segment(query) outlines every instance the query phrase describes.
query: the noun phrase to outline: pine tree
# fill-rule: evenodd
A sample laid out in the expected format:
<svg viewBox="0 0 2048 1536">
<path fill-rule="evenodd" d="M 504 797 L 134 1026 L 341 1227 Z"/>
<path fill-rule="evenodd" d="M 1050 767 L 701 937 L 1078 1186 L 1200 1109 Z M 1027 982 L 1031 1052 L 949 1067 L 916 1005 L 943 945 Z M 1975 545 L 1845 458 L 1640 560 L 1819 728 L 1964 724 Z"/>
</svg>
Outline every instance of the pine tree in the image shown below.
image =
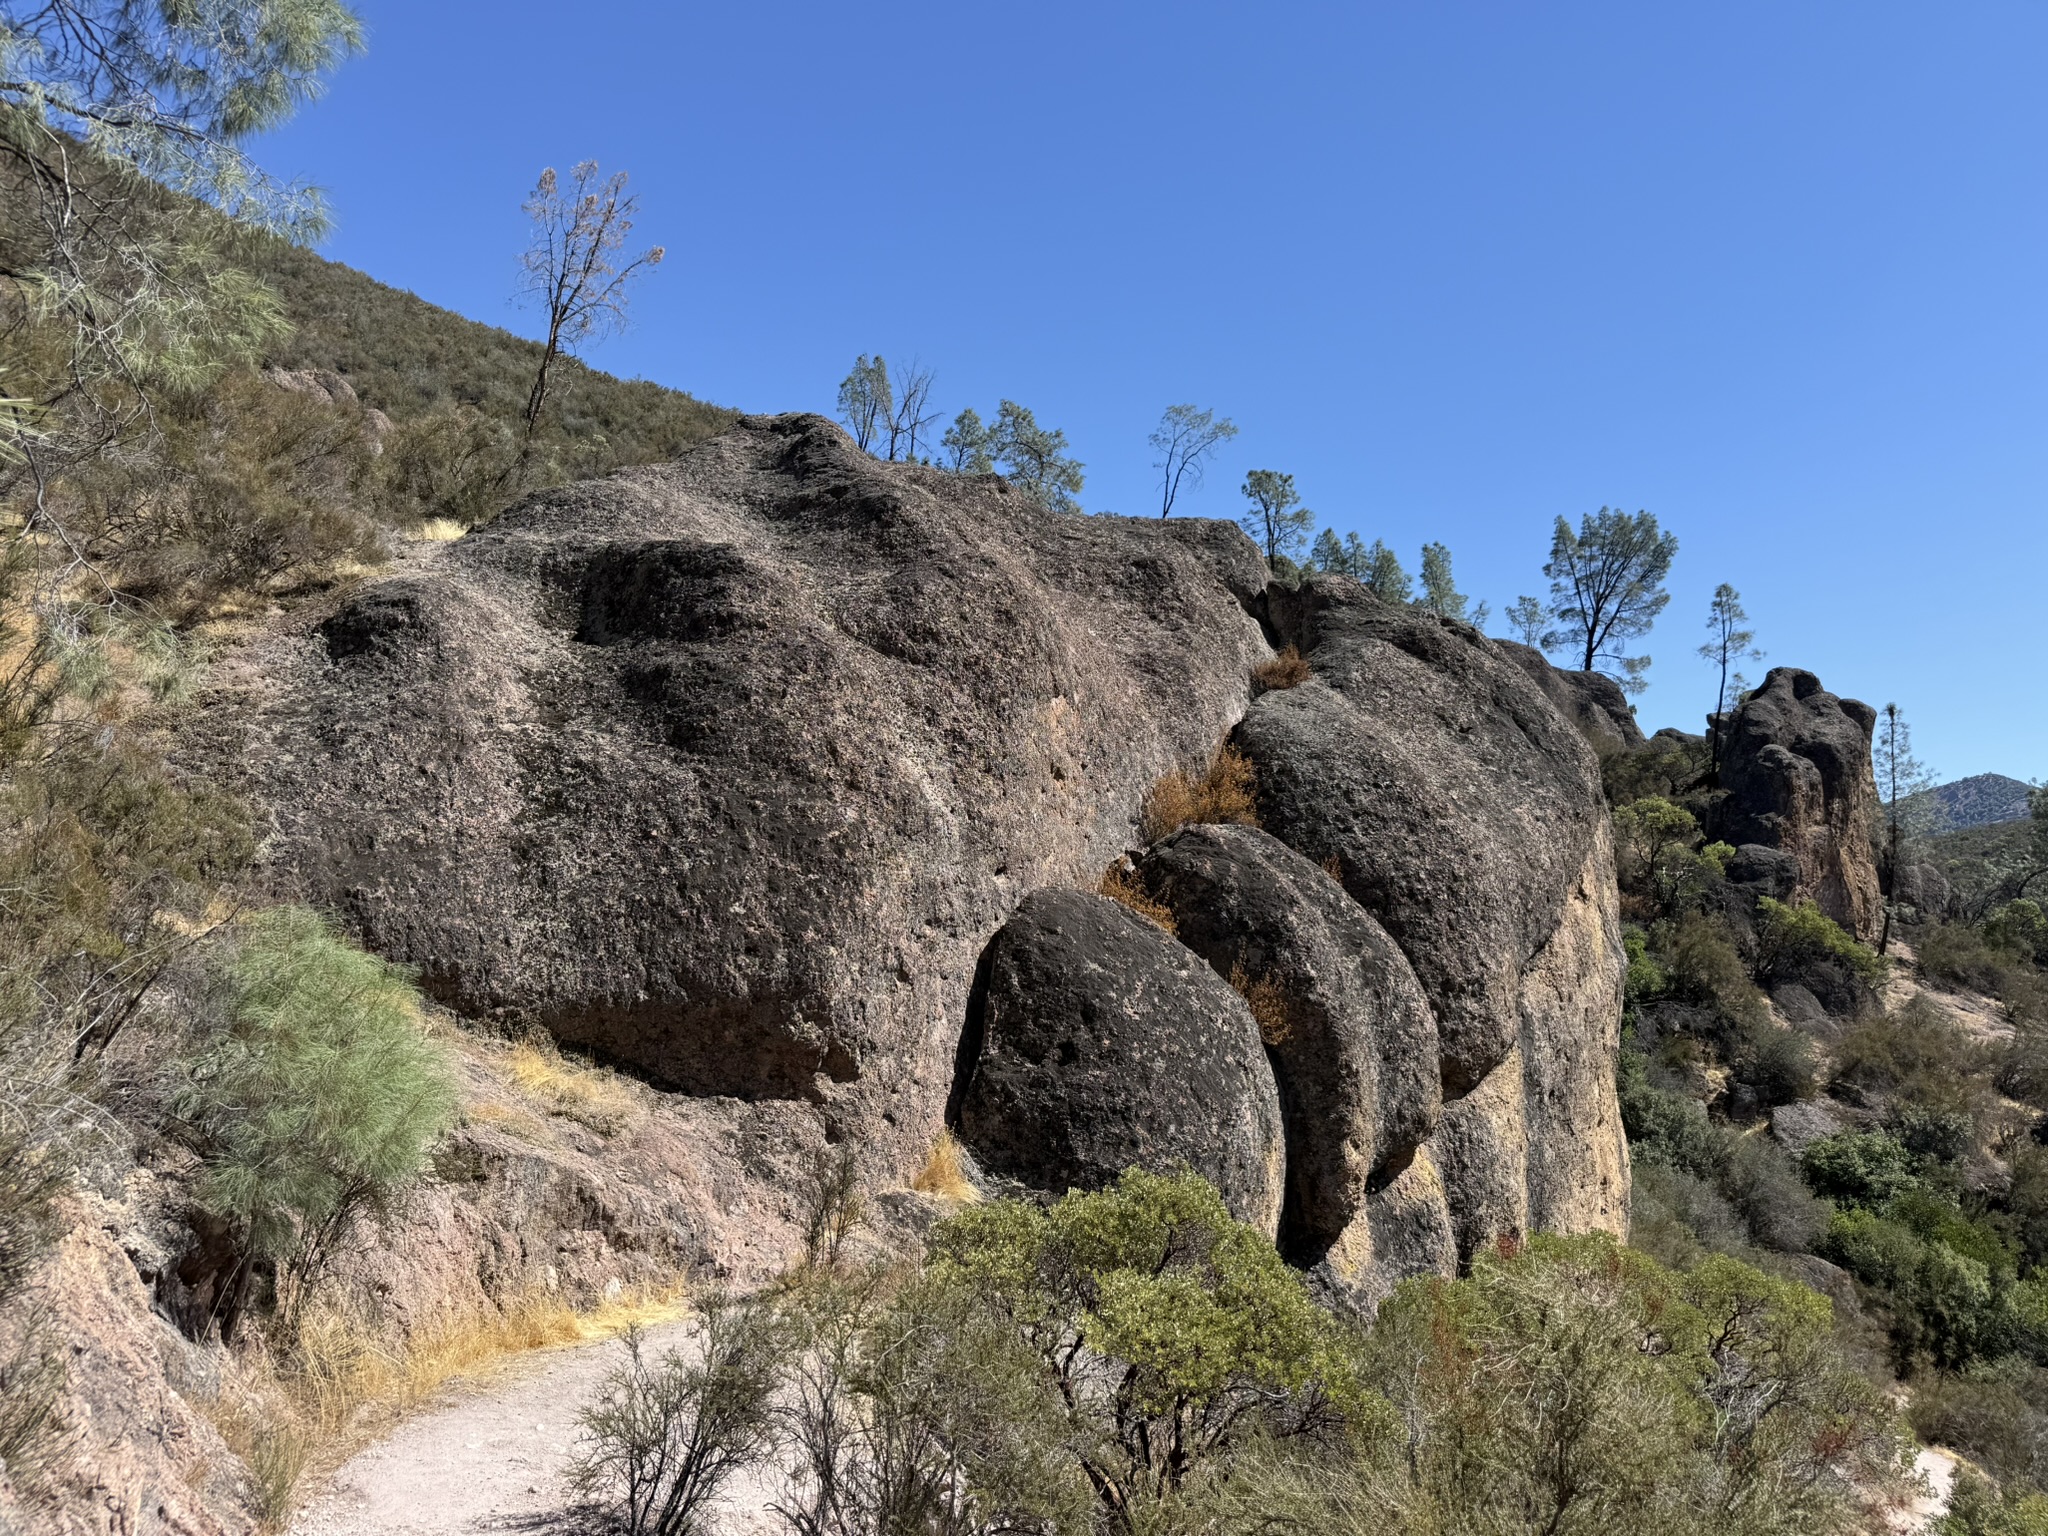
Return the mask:
<svg viewBox="0 0 2048 1536">
<path fill-rule="evenodd" d="M 1653 515 L 1641 510 L 1633 516 L 1606 507 L 1584 518 L 1576 534 L 1562 516 L 1556 520 L 1551 557 L 1542 570 L 1551 581 L 1550 616 L 1559 626 L 1542 636 L 1543 648 L 1568 652 L 1582 670 L 1591 671 L 1603 660 L 1627 692 L 1642 692 L 1651 658 L 1626 656 L 1622 650 L 1628 640 L 1647 634 L 1670 597 L 1663 584 L 1679 546 L 1675 535 L 1662 531 Z"/>
<path fill-rule="evenodd" d="M 1362 579 L 1367 588 L 1382 601 L 1391 604 L 1408 604 L 1412 599 L 1412 580 L 1391 549 L 1379 540 L 1375 540 L 1366 554 L 1366 568 Z"/>
<path fill-rule="evenodd" d="M 1422 547 L 1421 570 L 1422 595 L 1418 600 L 1420 605 L 1446 619 L 1482 628 L 1490 614 L 1489 606 L 1483 602 L 1467 616 L 1468 596 L 1455 591 L 1451 554 L 1445 544 L 1433 542 Z"/>
</svg>

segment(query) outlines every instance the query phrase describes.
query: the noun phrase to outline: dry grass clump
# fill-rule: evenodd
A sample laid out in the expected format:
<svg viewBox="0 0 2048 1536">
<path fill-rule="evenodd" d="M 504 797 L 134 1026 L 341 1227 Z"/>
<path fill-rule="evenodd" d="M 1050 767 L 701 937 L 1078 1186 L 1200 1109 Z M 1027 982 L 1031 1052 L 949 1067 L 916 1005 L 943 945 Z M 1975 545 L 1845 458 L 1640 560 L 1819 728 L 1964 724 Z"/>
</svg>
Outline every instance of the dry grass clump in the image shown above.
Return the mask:
<svg viewBox="0 0 2048 1536">
<path fill-rule="evenodd" d="M 934 1143 L 927 1161 L 911 1184 L 914 1190 L 961 1204 L 977 1202 L 982 1196 L 966 1178 L 961 1145 L 948 1129 L 942 1129 Z"/>
<path fill-rule="evenodd" d="M 250 1468 L 259 1518 L 267 1530 L 282 1530 L 296 1505 L 298 1487 L 308 1472 L 333 1468 L 397 1417 L 430 1399 L 448 1381 L 528 1350 L 612 1336 L 633 1327 L 682 1315 L 684 1288 L 676 1284 L 620 1292 L 593 1309 L 579 1310 L 557 1294 L 536 1291 L 483 1310 L 462 1312 L 400 1341 L 373 1327 L 357 1308 L 332 1302 L 308 1306 L 292 1339 L 283 1344 L 254 1339 L 242 1346 L 209 1412 L 224 1439 Z"/>
<path fill-rule="evenodd" d="M 1171 936 L 1177 934 L 1177 924 L 1171 909 L 1153 899 L 1136 876 L 1121 860 L 1107 867 L 1098 885 L 1098 893 L 1119 903 Z"/>
<path fill-rule="evenodd" d="M 1261 691 L 1275 691 L 1293 688 L 1306 681 L 1312 673 L 1309 665 L 1296 646 L 1290 644 L 1273 658 L 1255 667 L 1252 674 L 1253 681 Z"/>
<path fill-rule="evenodd" d="M 1277 979 L 1269 975 L 1251 979 L 1240 960 L 1232 969 L 1228 982 L 1245 1000 L 1266 1046 L 1273 1047 L 1283 1043 L 1291 1036 L 1291 1020 L 1287 995 Z"/>
<path fill-rule="evenodd" d="M 1255 804 L 1255 769 L 1250 759 L 1228 742 L 1219 748 L 1205 773 L 1198 778 L 1176 769 L 1159 780 L 1146 797 L 1141 825 L 1148 841 L 1157 841 L 1184 825 L 1208 823 L 1259 825 Z"/>
<path fill-rule="evenodd" d="M 421 522 L 412 532 L 412 537 L 420 542 L 437 543 L 452 542 L 460 538 L 468 531 L 466 525 L 457 519 L 445 517 L 431 517 Z"/>
<path fill-rule="evenodd" d="M 1343 873 L 1342 862 L 1338 854 L 1332 853 L 1324 858 L 1320 867 L 1325 874 L 1339 885 L 1343 885 Z"/>
<path fill-rule="evenodd" d="M 520 1042 L 512 1048 L 505 1067 L 516 1085 L 552 1113 L 562 1115 L 609 1137 L 630 1121 L 634 1100 L 626 1085 L 612 1072 L 566 1057 L 545 1037 Z"/>
</svg>

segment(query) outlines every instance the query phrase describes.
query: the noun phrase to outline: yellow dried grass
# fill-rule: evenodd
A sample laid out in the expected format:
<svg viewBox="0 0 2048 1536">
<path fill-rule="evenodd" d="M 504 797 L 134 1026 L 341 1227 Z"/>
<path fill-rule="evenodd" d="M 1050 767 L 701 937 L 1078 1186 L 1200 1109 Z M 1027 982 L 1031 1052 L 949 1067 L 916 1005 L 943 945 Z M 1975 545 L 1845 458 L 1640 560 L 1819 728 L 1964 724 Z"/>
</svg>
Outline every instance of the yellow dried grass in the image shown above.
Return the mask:
<svg viewBox="0 0 2048 1536">
<path fill-rule="evenodd" d="M 577 1121 L 608 1137 L 621 1129 L 630 1121 L 635 1101 L 629 1087 L 613 1072 L 566 1057 L 545 1038 L 520 1042 L 512 1047 L 504 1065 L 514 1085 L 549 1112 Z"/>
<path fill-rule="evenodd" d="M 1291 1037 L 1292 1027 L 1288 997 L 1278 980 L 1269 975 L 1254 979 L 1249 977 L 1244 964 L 1240 961 L 1233 966 L 1228 982 L 1245 1000 L 1266 1046 L 1278 1046 Z"/>
<path fill-rule="evenodd" d="M 925 1165 L 910 1185 L 914 1190 L 963 1204 L 977 1202 L 982 1196 L 966 1178 L 961 1147 L 949 1130 L 942 1129 L 934 1143 Z"/>
<path fill-rule="evenodd" d="M 239 1345 L 222 1390 L 207 1410 L 227 1443 L 250 1467 L 260 1520 L 268 1531 L 282 1530 L 297 1504 L 296 1490 L 308 1472 L 331 1469 L 403 1414 L 425 1404 L 447 1383 L 535 1349 L 614 1336 L 627 1329 L 675 1319 L 686 1312 L 684 1285 L 676 1282 L 622 1291 L 592 1308 L 579 1309 L 557 1294 L 539 1291 L 512 1298 L 503 1305 L 456 1313 L 401 1340 L 369 1324 L 358 1310 L 329 1302 L 308 1307 L 289 1346 L 281 1351 L 256 1338 Z"/>
</svg>

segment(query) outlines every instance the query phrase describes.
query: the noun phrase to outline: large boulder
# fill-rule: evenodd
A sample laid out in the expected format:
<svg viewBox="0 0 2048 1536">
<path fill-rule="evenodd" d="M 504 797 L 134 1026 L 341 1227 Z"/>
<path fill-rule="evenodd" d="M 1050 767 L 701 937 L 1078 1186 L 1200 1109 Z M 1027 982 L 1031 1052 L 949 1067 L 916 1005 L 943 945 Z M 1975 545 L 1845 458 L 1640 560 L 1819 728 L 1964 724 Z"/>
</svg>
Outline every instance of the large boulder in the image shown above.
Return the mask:
<svg viewBox="0 0 2048 1536">
<path fill-rule="evenodd" d="M 1436 1023 L 1407 959 L 1388 935 L 1327 873 L 1266 832 L 1237 824 L 1188 826 L 1149 849 L 1139 866 L 1149 890 L 1174 913 L 1179 939 L 1205 959 L 1217 974 L 1258 995 L 1271 1019 L 1262 1019 L 1285 1113 L 1288 1193 L 1280 1230 L 1283 1250 L 1305 1266 L 1319 1262 L 1341 1242 L 1359 1263 L 1384 1260 L 1364 1219 L 1370 1194 L 1400 1174 L 1436 1127 L 1441 1111 Z"/>
<path fill-rule="evenodd" d="M 243 652 L 228 673 L 203 749 L 274 821 L 266 851 L 273 890 L 339 912 L 376 951 L 418 968 L 424 987 L 457 1012 L 512 1027 L 539 1027 L 689 1093 L 811 1101 L 892 1174 L 916 1167 L 938 1126 L 978 955 L 1030 890 L 1087 883 L 1129 844 L 1146 789 L 1168 770 L 1204 762 L 1248 701 L 1250 668 L 1272 653 L 1244 604 L 1265 582 L 1257 552 L 1228 524 L 1054 515 L 1000 480 L 876 463 L 820 417 L 753 418 L 680 460 L 536 495 L 440 552 L 427 551 Z"/>
<path fill-rule="evenodd" d="M 1436 1021 L 1443 1117 L 1427 1145 L 1446 1192 L 1461 1255 L 1492 1238 L 1539 1228 L 1625 1230 L 1628 1168 L 1612 1077 L 1618 1041 L 1622 956 L 1607 818 L 1594 753 L 1523 670 L 1493 641 L 1414 609 L 1382 604 L 1350 580 L 1313 577 L 1294 590 L 1272 589 L 1267 614 L 1278 640 L 1298 647 L 1312 671 L 1301 687 L 1260 695 L 1233 736 L 1257 766 L 1259 813 L 1265 829 L 1332 873 L 1407 957 Z"/>
<path fill-rule="evenodd" d="M 1272 1235 L 1280 1218 L 1285 1160 L 1279 1102 L 1256 1022 L 1238 993 L 1153 923 L 1102 895 L 1047 889 L 1028 897 L 995 937 L 983 962 L 984 982 L 969 1017 L 956 1116 L 961 1135 L 988 1173 L 1045 1191 L 1103 1187 L 1132 1165 L 1163 1172 L 1185 1164 L 1217 1185 L 1233 1215 Z"/>
<path fill-rule="evenodd" d="M 1723 842 L 1779 850 L 1798 871 L 1788 895 L 1814 900 L 1823 912 L 1861 939 L 1874 939 L 1882 918 L 1882 897 L 1872 849 L 1879 808 L 1872 767 L 1871 741 L 1877 712 L 1859 701 L 1841 699 L 1826 691 L 1815 674 L 1794 668 L 1775 668 L 1724 725 L 1718 778 L 1726 794 L 1715 811 L 1713 831 Z"/>
<path fill-rule="evenodd" d="M 952 1109 L 993 1170 L 1050 1190 L 1107 1177 L 1120 1157 L 1182 1159 L 1226 1181 L 1234 1207 L 1272 1229 L 1292 1188 L 1291 1252 L 1368 1294 L 1408 1271 L 1448 1272 L 1481 1242 L 1538 1228 L 1626 1227 L 1626 1156 L 1611 1085 L 1622 957 L 1595 756 L 1543 688 L 1492 640 L 1330 578 L 1270 586 L 1257 550 L 1229 524 L 1052 514 L 1000 479 L 876 462 L 819 417 L 750 418 L 678 461 L 538 494 L 452 545 L 414 548 L 391 571 L 281 621 L 231 658 L 183 754 L 236 786 L 268 819 L 262 873 L 271 896 L 318 903 L 459 1013 L 503 1029 L 545 1029 L 716 1111 L 741 1170 L 707 1163 L 698 1203 L 738 1211 L 789 1174 L 778 1149 L 834 1141 L 858 1148 L 871 1184 L 915 1173 Z M 1183 944 L 1087 891 L 1140 838 L 1140 808 L 1162 774 L 1205 765 L 1231 733 L 1258 771 L 1257 803 L 1268 833 L 1191 831 L 1139 861 L 1181 916 Z M 1292 999 L 1268 1057 L 1230 980 L 1239 962 Z M 1309 681 L 1253 697 L 1253 670 L 1292 643 L 1309 659 Z"/>
</svg>

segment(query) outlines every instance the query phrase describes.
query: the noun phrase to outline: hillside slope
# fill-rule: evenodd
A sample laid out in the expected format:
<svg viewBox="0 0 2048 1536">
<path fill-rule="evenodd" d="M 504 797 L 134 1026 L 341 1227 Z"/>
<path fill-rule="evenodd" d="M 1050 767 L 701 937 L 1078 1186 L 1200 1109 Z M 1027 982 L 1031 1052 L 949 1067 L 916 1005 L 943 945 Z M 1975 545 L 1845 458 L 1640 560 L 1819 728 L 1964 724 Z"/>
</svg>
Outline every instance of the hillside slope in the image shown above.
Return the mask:
<svg viewBox="0 0 2048 1536">
<path fill-rule="evenodd" d="M 1957 830 L 2024 820 L 2029 816 L 2029 784 L 2002 774 L 1987 773 L 1940 785 L 1924 793 L 1941 808 L 1943 828 Z"/>
<path fill-rule="evenodd" d="M 494 419 L 511 422 L 522 412 L 542 351 L 540 344 L 448 311 L 308 250 L 274 239 L 251 244 L 250 266 L 276 289 L 295 328 L 293 337 L 271 349 L 267 362 L 287 369 L 328 368 L 345 375 L 364 401 L 401 422 L 432 411 L 465 404 Z M 571 468 L 585 472 L 665 459 L 725 428 L 734 413 L 646 380 L 620 380 L 567 357 L 558 363 L 548 407 L 554 428 L 578 447 Z"/>
</svg>

